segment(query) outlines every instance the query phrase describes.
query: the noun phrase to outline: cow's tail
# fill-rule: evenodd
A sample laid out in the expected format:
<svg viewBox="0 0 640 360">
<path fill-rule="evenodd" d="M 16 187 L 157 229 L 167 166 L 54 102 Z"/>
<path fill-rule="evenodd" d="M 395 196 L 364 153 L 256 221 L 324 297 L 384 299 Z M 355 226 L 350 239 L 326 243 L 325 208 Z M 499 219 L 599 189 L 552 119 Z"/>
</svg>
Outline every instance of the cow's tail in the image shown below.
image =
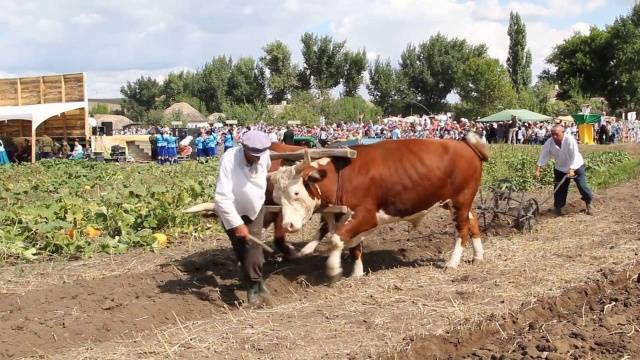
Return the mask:
<svg viewBox="0 0 640 360">
<path fill-rule="evenodd" d="M 464 140 L 469 147 L 474 151 L 481 161 L 485 162 L 489 160 L 489 150 L 487 144 L 483 143 L 481 139 L 475 132 L 470 132 L 465 136 Z"/>
</svg>

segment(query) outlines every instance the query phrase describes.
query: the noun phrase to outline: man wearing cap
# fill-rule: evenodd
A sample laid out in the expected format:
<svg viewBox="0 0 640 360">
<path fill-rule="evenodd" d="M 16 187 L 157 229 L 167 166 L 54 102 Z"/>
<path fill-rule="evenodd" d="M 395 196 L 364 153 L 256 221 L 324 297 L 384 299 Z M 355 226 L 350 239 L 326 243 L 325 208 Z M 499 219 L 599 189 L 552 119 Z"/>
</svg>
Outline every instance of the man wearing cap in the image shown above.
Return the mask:
<svg viewBox="0 0 640 360">
<path fill-rule="evenodd" d="M 261 240 L 263 221 L 262 209 L 265 199 L 268 171 L 271 164 L 269 153 L 271 142 L 268 135 L 260 131 L 252 130 L 245 133 L 242 138 L 242 146 L 231 148 L 225 152 L 220 161 L 219 172 L 215 194 L 215 208 L 218 215 L 232 244 L 236 257 L 242 266 L 243 280 L 247 286 L 247 299 L 249 304 L 253 306 L 261 306 L 270 302 L 269 292 L 264 285 L 262 274 L 262 266 L 265 261 L 262 246 L 248 240 L 249 234 Z"/>
</svg>

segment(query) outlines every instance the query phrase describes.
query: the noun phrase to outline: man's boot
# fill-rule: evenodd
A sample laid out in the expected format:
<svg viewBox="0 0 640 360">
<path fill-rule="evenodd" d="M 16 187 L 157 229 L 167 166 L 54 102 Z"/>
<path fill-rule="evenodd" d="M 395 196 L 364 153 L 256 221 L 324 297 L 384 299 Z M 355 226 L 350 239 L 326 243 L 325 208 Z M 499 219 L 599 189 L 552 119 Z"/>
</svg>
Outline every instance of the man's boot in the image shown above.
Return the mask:
<svg viewBox="0 0 640 360">
<path fill-rule="evenodd" d="M 263 279 L 259 283 L 259 295 L 262 301 L 264 306 L 271 306 L 273 305 L 273 301 L 272 296 L 270 292 L 266 287 Z"/>
<path fill-rule="evenodd" d="M 554 214 L 557 216 L 562 216 L 562 208 L 554 208 Z"/>
<path fill-rule="evenodd" d="M 593 210 L 591 204 L 592 203 L 586 203 L 586 209 L 585 213 L 588 215 L 593 215 Z"/>
<path fill-rule="evenodd" d="M 260 295 L 261 291 L 261 282 L 253 281 L 249 281 L 248 285 L 247 294 L 247 302 L 250 306 L 255 307 L 261 307 L 264 305 L 262 299 Z"/>
</svg>

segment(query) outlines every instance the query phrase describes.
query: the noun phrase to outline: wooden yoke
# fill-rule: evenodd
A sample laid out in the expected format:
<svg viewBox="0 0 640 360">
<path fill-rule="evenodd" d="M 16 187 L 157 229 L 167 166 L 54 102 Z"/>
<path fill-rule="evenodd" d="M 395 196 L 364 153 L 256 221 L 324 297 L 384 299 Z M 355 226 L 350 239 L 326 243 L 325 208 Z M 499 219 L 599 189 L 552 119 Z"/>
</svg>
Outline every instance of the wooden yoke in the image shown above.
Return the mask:
<svg viewBox="0 0 640 360">
<path fill-rule="evenodd" d="M 272 152 L 270 154 L 271 160 L 279 160 L 296 161 L 305 160 L 305 156 L 309 160 L 313 160 L 328 157 L 334 157 L 357 158 L 357 153 L 355 150 L 347 148 L 338 148 L 334 149 L 326 148 L 324 149 L 307 149 L 299 151 L 293 152 L 284 153 Z"/>
</svg>

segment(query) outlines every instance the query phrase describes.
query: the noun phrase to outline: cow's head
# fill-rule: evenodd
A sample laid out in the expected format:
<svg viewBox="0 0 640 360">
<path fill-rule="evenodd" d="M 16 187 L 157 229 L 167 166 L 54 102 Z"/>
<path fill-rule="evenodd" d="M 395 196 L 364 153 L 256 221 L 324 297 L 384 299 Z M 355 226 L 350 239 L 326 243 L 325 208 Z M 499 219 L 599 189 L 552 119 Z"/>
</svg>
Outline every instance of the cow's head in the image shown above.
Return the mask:
<svg viewBox="0 0 640 360">
<path fill-rule="evenodd" d="M 306 155 L 305 160 L 293 166 L 285 166 L 270 174 L 269 178 L 273 185 L 273 200 L 282 206 L 282 223 L 286 231 L 291 232 L 295 232 L 300 230 L 304 224 L 310 220 L 315 209 L 321 204 L 320 195 L 320 191 L 317 183 L 326 176 L 326 170 L 319 168 L 322 164 L 327 162 L 322 159 L 312 163 Z"/>
</svg>

